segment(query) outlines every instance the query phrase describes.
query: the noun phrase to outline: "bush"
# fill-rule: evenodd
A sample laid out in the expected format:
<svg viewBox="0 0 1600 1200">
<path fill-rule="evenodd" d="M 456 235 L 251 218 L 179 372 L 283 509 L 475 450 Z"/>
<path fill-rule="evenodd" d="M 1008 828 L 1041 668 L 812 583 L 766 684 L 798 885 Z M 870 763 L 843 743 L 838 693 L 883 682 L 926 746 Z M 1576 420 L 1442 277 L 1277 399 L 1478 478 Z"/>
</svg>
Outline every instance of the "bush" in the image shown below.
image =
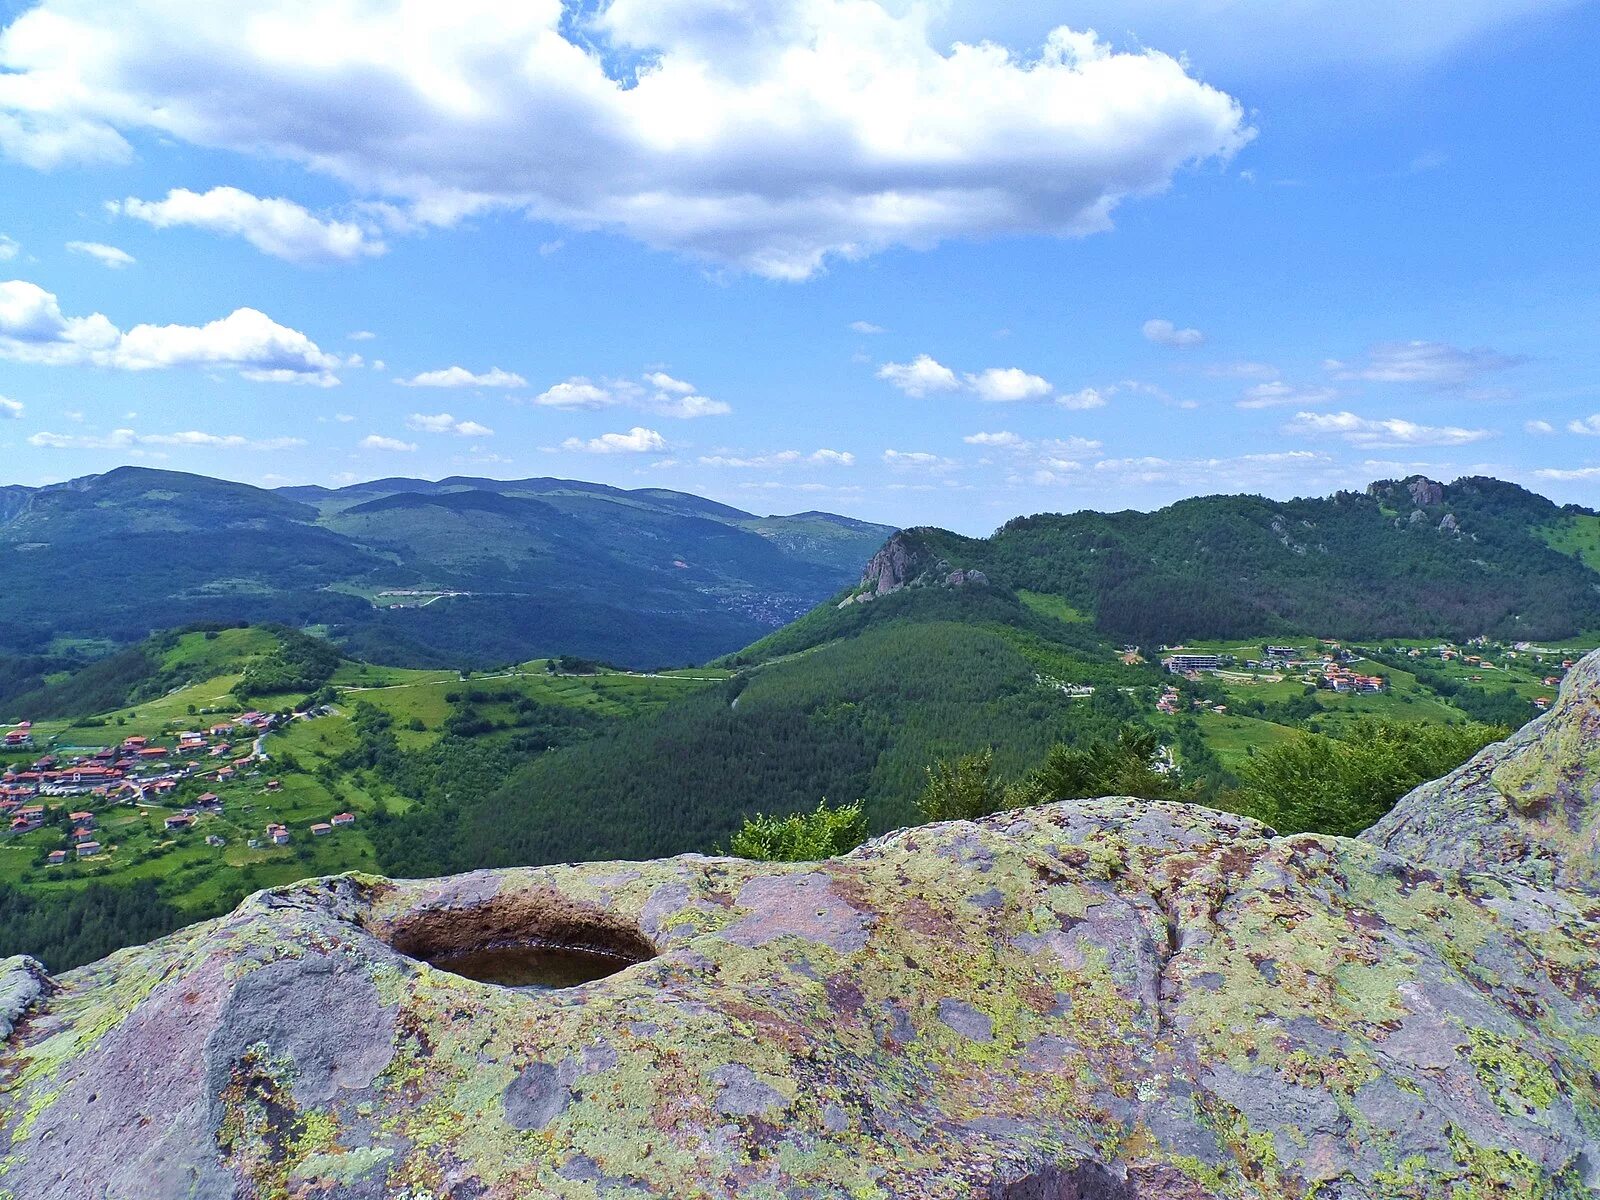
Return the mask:
<svg viewBox="0 0 1600 1200">
<path fill-rule="evenodd" d="M 1354 837 L 1382 817 L 1400 797 L 1422 783 L 1448 773 L 1489 743 L 1505 736 L 1505 730 L 1479 724 L 1444 726 L 1366 722 L 1351 726 L 1341 738 L 1305 732 L 1261 751 L 1241 765 L 1241 788 L 1230 796 L 1230 808 L 1261 820 L 1285 834 L 1307 832 Z"/>
<path fill-rule="evenodd" d="M 748 818 L 732 838 L 731 852 L 734 856 L 761 861 L 786 862 L 816 861 L 847 853 L 867 839 L 867 824 L 862 802 L 831 808 L 824 799 L 814 812 L 777 817 L 758 814 Z"/>
<path fill-rule="evenodd" d="M 1006 806 L 1005 789 L 994 776 L 994 750 L 986 749 L 951 759 L 941 760 L 925 768 L 926 784 L 916 804 L 927 821 L 972 820 L 993 814 Z"/>
</svg>

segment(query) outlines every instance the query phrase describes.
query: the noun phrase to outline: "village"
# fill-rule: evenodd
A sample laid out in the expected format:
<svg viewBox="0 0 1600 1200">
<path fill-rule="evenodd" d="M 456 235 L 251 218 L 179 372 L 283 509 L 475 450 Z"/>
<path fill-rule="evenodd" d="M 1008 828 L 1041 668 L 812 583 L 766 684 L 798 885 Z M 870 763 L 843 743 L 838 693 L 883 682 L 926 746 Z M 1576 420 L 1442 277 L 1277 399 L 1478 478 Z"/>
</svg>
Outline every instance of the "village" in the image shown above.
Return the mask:
<svg viewBox="0 0 1600 1200">
<path fill-rule="evenodd" d="M 1431 665 L 1456 682 L 1483 687 L 1509 687 L 1524 695 L 1536 713 L 1549 710 L 1563 677 L 1583 651 L 1539 646 L 1528 642 L 1499 643 L 1480 636 L 1465 643 L 1406 641 L 1368 648 L 1349 646 L 1336 639 L 1317 639 L 1313 645 L 1265 643 L 1257 647 L 1211 645 L 1158 647 L 1159 662 L 1165 672 L 1195 684 L 1206 680 L 1247 689 L 1268 684 L 1291 684 L 1339 695 L 1384 696 L 1395 688 L 1397 669 L 1384 664 L 1400 663 L 1406 678 Z M 1186 705 L 1178 687 L 1167 686 L 1156 701 L 1157 711 L 1171 715 Z M 1227 707 L 1193 699 L 1189 706 L 1226 714 Z M 1122 651 L 1125 662 L 1139 654 L 1139 647 L 1128 646 Z"/>
<path fill-rule="evenodd" d="M 297 715 L 247 711 L 199 730 L 177 730 L 158 739 L 135 733 L 110 746 L 36 745 L 34 722 L 23 720 L 0 736 L 0 746 L 11 760 L 0 775 L 0 836 L 24 835 L 52 826 L 60 828 L 61 842 L 44 853 L 44 865 L 57 868 L 70 860 L 97 860 L 114 853 L 116 846 L 101 839 L 106 809 L 129 806 L 161 815 L 163 833 L 177 835 L 206 826 L 225 811 L 222 790 L 249 777 L 267 795 L 281 791 L 281 780 L 266 777 L 267 757 L 262 745 L 267 737 Z M 288 845 L 294 835 L 287 825 L 269 820 L 247 843 L 249 849 Z M 355 822 L 355 814 L 341 811 L 324 820 L 307 823 L 305 833 L 320 838 Z M 217 832 L 207 834 L 205 844 L 221 849 L 227 840 Z"/>
</svg>

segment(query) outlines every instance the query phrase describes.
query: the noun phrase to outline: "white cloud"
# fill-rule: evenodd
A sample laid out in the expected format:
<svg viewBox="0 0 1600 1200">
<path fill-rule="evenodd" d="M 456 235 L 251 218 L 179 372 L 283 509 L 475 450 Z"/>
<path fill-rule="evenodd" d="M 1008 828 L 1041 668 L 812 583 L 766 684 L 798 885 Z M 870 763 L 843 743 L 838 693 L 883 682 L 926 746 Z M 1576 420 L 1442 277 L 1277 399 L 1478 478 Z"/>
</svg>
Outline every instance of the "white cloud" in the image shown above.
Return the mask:
<svg viewBox="0 0 1600 1200">
<path fill-rule="evenodd" d="M 1211 492 L 1231 490 L 1257 490 L 1288 485 L 1296 487 L 1337 485 L 1348 477 L 1348 469 L 1328 455 L 1317 451 L 1261 452 L 1229 457 L 1168 458 L 1156 456 L 1131 457 L 1100 460 L 1094 463 L 1095 484 L 1102 487 L 1107 480 L 1122 486 L 1160 486 L 1185 489 L 1202 487 Z"/>
<path fill-rule="evenodd" d="M 25 407 L 21 402 L 0 395 L 0 419 L 19 419 L 24 415 Z"/>
<path fill-rule="evenodd" d="M 493 430 L 473 421 L 458 421 L 450 413 L 430 414 L 413 413 L 406 419 L 406 426 L 410 431 L 438 434 L 451 434 L 467 437 L 487 437 L 493 435 Z"/>
<path fill-rule="evenodd" d="M 1256 385 L 1246 390 L 1235 406 L 1242 409 L 1259 409 L 1284 406 L 1306 407 L 1327 403 L 1339 395 L 1334 388 L 1318 387 L 1300 387 L 1280 381 L 1274 381 Z"/>
<path fill-rule="evenodd" d="M 533 403 L 540 406 L 564 409 L 576 409 L 591 410 L 615 406 L 619 401 L 609 389 L 598 385 L 584 377 L 575 377 L 554 385 L 533 399 Z"/>
<path fill-rule="evenodd" d="M 1151 50 L 1119 54 L 1090 34 L 1054 29 L 1035 53 L 1015 54 L 995 41 L 930 39 L 928 6 L 855 0 L 772 0 L 745 7 L 722 0 L 621 0 L 576 11 L 554 0 L 508 6 L 498 0 L 408 5 L 257 0 L 246 14 L 209 0 L 117 5 L 104 0 L 44 0 L 15 17 L 0 37 L 0 152 L 41 169 L 70 161 L 128 161 L 133 137 L 164 136 L 197 145 L 285 159 L 341 181 L 394 222 L 443 223 L 499 206 L 569 227 L 614 229 L 640 241 L 786 280 L 811 276 L 831 257 L 853 259 L 893 246 L 926 247 L 948 238 L 1020 234 L 1079 236 L 1105 230 L 1122 199 L 1162 192 L 1184 167 L 1233 154 L 1253 136 L 1237 101 L 1191 76 L 1182 60 Z"/>
<path fill-rule="evenodd" d="M 123 428 L 104 435 L 86 434 L 62 434 L 41 431 L 30 436 L 28 442 L 35 447 L 58 449 L 129 449 L 140 446 L 217 449 L 246 449 L 262 451 L 275 451 L 302 447 L 307 444 L 304 439 L 289 437 L 253 439 L 238 435 L 222 435 L 194 430 L 162 434 L 138 434 L 134 430 Z"/>
<path fill-rule="evenodd" d="M 967 385 L 985 402 L 1002 403 L 1036 400 L 1049 395 L 1053 389 L 1051 383 L 1042 377 L 1014 368 L 989 368 L 978 374 L 966 376 Z"/>
<path fill-rule="evenodd" d="M 358 330 L 347 335 L 348 340 L 357 341 L 368 341 L 373 340 L 378 336 L 374 333 L 366 330 Z"/>
<path fill-rule="evenodd" d="M 1451 426 L 1428 426 L 1397 418 L 1367 419 L 1347 411 L 1334 413 L 1299 412 L 1284 428 L 1285 433 L 1304 436 L 1335 436 L 1357 447 L 1368 448 L 1403 446 L 1458 446 L 1480 441 L 1490 436 L 1490 431 Z"/>
<path fill-rule="evenodd" d="M 922 397 L 931 392 L 957 391 L 961 385 L 954 371 L 938 362 L 927 354 L 921 354 L 909 363 L 884 363 L 876 373 L 878 378 L 886 381 L 906 394 L 915 397 Z"/>
<path fill-rule="evenodd" d="M 894 470 L 920 470 L 939 473 L 952 469 L 957 465 L 953 460 L 928 452 L 912 451 L 908 452 L 891 449 L 886 449 L 881 457 L 884 464 Z"/>
<path fill-rule="evenodd" d="M 6 235 L 0 234 L 0 262 L 8 261 L 16 257 L 20 252 L 20 244 L 12 238 Z"/>
<path fill-rule="evenodd" d="M 248 379 L 271 382 L 299 382 L 331 387 L 339 382 L 334 370 L 355 361 L 324 353 L 305 333 L 280 325 L 256 309 L 240 308 L 228 316 L 201 326 L 141 324 L 123 332 L 98 312 L 87 317 L 65 317 L 56 296 L 28 281 L 0 281 L 0 359 L 45 365 L 85 365 L 137 371 L 187 366 L 232 368 Z"/>
<path fill-rule="evenodd" d="M 1375 70 L 1413 68 L 1452 54 L 1476 42 L 1500 44 L 1524 31 L 1531 31 L 1581 0 L 1420 0 L 1399 4 L 1384 0 L 1227 0 L 1223 3 L 1196 3 L 1192 0 L 1078 0 L 1071 8 L 1073 19 L 1088 27 L 1128 33 L 1138 44 L 1180 48 L 1215 77 L 1274 76 L 1311 80 L 1332 70 L 1347 88 L 1365 87 Z M 1002 6 L 983 0 L 955 0 L 938 8 L 945 18 L 939 29 L 950 38 L 987 36 L 1002 39 L 1026 36 L 1060 18 L 1060 0 L 1010 0 Z M 1502 29 L 1508 38 L 1491 40 Z"/>
<path fill-rule="evenodd" d="M 420 373 L 412 378 L 395 380 L 403 386 L 414 387 L 449 388 L 513 388 L 526 386 L 526 380 L 520 375 L 502 370 L 497 367 L 482 373 L 474 373 L 460 366 L 452 366 L 447 368 Z"/>
<path fill-rule="evenodd" d="M 681 395 L 692 395 L 696 390 L 693 384 L 677 379 L 663 372 L 657 371 L 647 373 L 644 377 L 645 381 L 653 387 L 661 391 Z"/>
<path fill-rule="evenodd" d="M 95 259 L 108 268 L 119 269 L 133 264 L 137 261 L 133 256 L 117 247 L 98 242 L 70 241 L 65 244 L 67 251 Z"/>
<path fill-rule="evenodd" d="M 1555 428 L 1549 421 L 1536 419 L 1524 422 L 1524 431 L 1530 434 L 1541 435 L 1546 435 L 1555 433 Z"/>
<path fill-rule="evenodd" d="M 1585 418 L 1575 419 L 1569 423 L 1567 427 L 1570 432 L 1581 435 L 1590 436 L 1600 436 L 1600 414 L 1594 414 Z"/>
<path fill-rule="evenodd" d="M 853 332 L 863 335 L 878 335 L 888 332 L 885 328 L 864 320 L 858 320 L 851 323 L 849 327 Z"/>
<path fill-rule="evenodd" d="M 1017 434 L 1006 431 L 997 432 L 981 432 L 966 436 L 963 440 L 968 444 L 987 447 L 1006 448 L 1014 448 L 1026 446 L 1027 442 Z"/>
<path fill-rule="evenodd" d="M 395 438 L 376 434 L 369 434 L 361 440 L 358 446 L 362 449 L 389 452 L 414 452 L 418 445 Z"/>
<path fill-rule="evenodd" d="M 1107 395 L 1116 389 L 1103 390 L 1087 386 L 1073 393 L 1063 394 L 1056 398 L 1056 403 L 1066 409 L 1073 411 L 1085 411 L 1105 407 L 1108 402 Z"/>
<path fill-rule="evenodd" d="M 1461 387 L 1486 375 L 1518 365 L 1525 360 L 1486 348 L 1462 349 L 1443 343 L 1414 340 L 1407 342 L 1381 344 L 1370 349 L 1367 363 L 1358 365 L 1330 359 L 1323 364 L 1336 378 L 1374 382 L 1412 384 L 1443 388 Z"/>
<path fill-rule="evenodd" d="M 1143 336 L 1148 340 L 1157 344 L 1175 348 L 1186 349 L 1197 347 L 1204 342 L 1204 335 L 1200 330 L 1192 328 L 1178 328 L 1172 321 L 1161 318 L 1147 320 L 1142 327 Z"/>
<path fill-rule="evenodd" d="M 185 226 L 242 238 L 263 253 L 292 262 L 346 262 L 386 253 L 387 247 L 366 228 L 355 223 L 320 219 L 299 204 L 280 198 L 262 198 L 234 187 L 215 187 L 203 194 L 177 187 L 160 201 L 146 201 L 132 197 L 108 204 L 108 208 L 161 229 Z"/>
<path fill-rule="evenodd" d="M 571 410 L 598 410 L 621 406 L 628 406 L 659 416 L 686 419 L 727 414 L 733 410 L 728 404 L 698 394 L 694 385 L 660 371 L 651 371 L 643 376 L 648 388 L 627 379 L 608 379 L 597 383 L 586 376 L 574 376 L 547 389 L 532 401 L 537 406 Z"/>
<path fill-rule="evenodd" d="M 1553 468 L 1545 468 L 1536 470 L 1535 475 L 1541 478 L 1557 481 L 1577 481 L 1595 479 L 1600 479 L 1600 465 L 1591 467 L 1567 469 Z"/>
<path fill-rule="evenodd" d="M 823 448 L 808 455 L 798 450 L 788 450 L 753 456 L 715 455 L 702 456 L 697 460 L 700 465 L 719 468 L 741 469 L 782 467 L 806 464 L 814 465 L 853 466 L 857 460 L 852 453 Z"/>
<path fill-rule="evenodd" d="M 667 449 L 667 443 L 660 433 L 637 425 L 626 433 L 607 433 L 591 439 L 569 438 L 561 444 L 561 450 L 597 454 L 637 453 L 659 452 Z"/>
</svg>

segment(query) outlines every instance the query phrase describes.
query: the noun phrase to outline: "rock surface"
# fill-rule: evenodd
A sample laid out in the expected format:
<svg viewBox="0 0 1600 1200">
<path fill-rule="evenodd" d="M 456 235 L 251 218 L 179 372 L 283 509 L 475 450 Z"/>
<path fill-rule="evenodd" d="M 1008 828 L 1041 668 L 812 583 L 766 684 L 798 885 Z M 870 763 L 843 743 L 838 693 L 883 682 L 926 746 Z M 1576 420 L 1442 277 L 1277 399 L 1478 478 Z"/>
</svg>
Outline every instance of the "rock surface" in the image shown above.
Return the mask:
<svg viewBox="0 0 1600 1200">
<path fill-rule="evenodd" d="M 1600 1188 L 1600 907 L 1589 828 L 1600 660 L 1584 663 L 1557 710 L 1435 789 L 1418 792 L 1369 840 L 1276 836 L 1250 820 L 1194 807 L 1116 798 L 1064 803 L 899 832 L 825 864 L 773 865 L 702 857 L 484 872 L 426 882 L 346 876 L 258 893 L 232 914 L 64 975 L 30 994 L 0 1058 L 0 1194 L 18 1200 L 221 1198 L 508 1200 L 513 1197 L 982 1198 L 989 1200 L 1193 1200 L 1251 1197 L 1575 1200 Z M 578 988 L 534 994 L 472 982 L 419 960 L 518 938 L 563 941 L 645 960 Z"/>
<path fill-rule="evenodd" d="M 910 587 L 939 585 L 952 588 L 987 585 L 989 581 L 984 572 L 976 569 L 952 569 L 951 564 L 932 551 L 916 531 L 898 531 L 877 551 L 865 567 L 860 585 L 836 607 L 845 608 L 852 604 L 865 603 Z"/>
<path fill-rule="evenodd" d="M 1569 673 L 1555 706 L 1504 742 L 1488 746 L 1460 769 L 1439 780 L 1424 784 L 1405 797 L 1362 837 L 1403 857 L 1448 868 L 1480 870 L 1544 887 L 1552 885 L 1600 894 L 1600 652 L 1582 659 Z"/>
</svg>

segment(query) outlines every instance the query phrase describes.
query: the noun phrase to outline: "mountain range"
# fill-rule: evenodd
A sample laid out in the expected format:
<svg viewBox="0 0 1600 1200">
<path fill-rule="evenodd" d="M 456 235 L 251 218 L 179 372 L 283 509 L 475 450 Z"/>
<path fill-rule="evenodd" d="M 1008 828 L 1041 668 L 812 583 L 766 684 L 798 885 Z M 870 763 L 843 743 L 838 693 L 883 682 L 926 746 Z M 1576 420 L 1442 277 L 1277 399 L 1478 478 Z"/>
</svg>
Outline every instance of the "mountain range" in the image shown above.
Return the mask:
<svg viewBox="0 0 1600 1200">
<path fill-rule="evenodd" d="M 10 600 L 0 621 L 0 649 L 38 654 L 77 640 L 130 644 L 157 630 L 195 621 L 274 621 L 318 629 L 365 657 L 416 664 L 481 665 L 561 652 L 640 666 L 699 661 L 736 649 L 805 611 L 850 581 L 891 529 L 825 512 L 763 517 L 687 494 L 550 479 L 385 479 L 338 489 L 298 487 L 275 490 L 174 472 L 127 467 L 53 486 L 0 488 L 0 567 Z"/>
</svg>

